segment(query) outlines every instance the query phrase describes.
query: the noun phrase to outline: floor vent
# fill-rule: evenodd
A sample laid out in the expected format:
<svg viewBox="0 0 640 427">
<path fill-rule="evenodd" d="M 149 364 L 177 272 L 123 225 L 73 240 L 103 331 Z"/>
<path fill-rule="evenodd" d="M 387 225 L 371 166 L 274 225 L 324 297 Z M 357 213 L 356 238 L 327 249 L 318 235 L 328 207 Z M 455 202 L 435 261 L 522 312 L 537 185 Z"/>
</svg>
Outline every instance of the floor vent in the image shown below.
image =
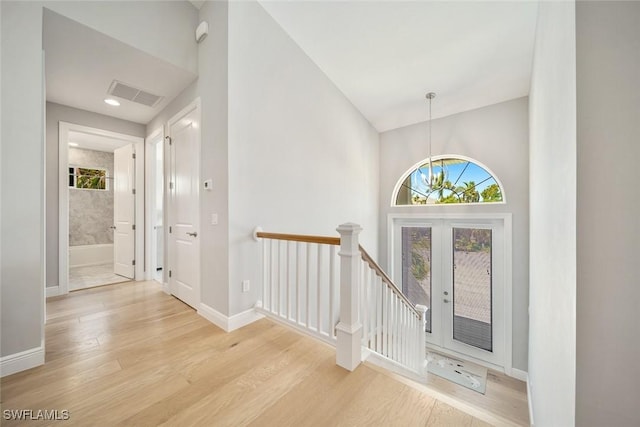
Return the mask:
<svg viewBox="0 0 640 427">
<path fill-rule="evenodd" d="M 108 92 L 111 95 L 150 107 L 154 107 L 162 100 L 162 96 L 155 95 L 122 82 L 114 80 L 110 86 Z"/>
</svg>

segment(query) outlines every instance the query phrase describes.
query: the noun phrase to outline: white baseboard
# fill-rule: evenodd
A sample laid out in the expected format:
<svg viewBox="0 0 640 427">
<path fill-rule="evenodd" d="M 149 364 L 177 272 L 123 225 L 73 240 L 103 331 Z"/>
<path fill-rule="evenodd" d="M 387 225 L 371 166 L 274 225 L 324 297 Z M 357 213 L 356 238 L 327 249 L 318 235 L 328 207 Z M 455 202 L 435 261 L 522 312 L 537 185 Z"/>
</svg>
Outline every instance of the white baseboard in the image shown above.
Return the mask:
<svg viewBox="0 0 640 427">
<path fill-rule="evenodd" d="M 527 397 L 529 413 L 529 417 L 530 427 L 534 427 L 533 408 L 532 398 L 531 387 L 529 379 L 527 374 L 526 384 L 527 382 Z"/>
<path fill-rule="evenodd" d="M 56 296 L 61 295 L 60 288 L 57 284 L 56 286 L 46 287 L 46 298 L 52 297 Z"/>
<path fill-rule="evenodd" d="M 525 371 L 516 368 L 512 368 L 510 376 L 517 379 L 521 381 L 525 381 L 526 382 L 528 377 L 528 373 Z"/>
<path fill-rule="evenodd" d="M 200 305 L 197 311 L 198 314 L 217 326 L 222 329 L 226 331 L 228 330 L 228 317 L 219 312 L 211 307 L 204 303 L 200 303 Z"/>
<path fill-rule="evenodd" d="M 253 308 L 234 315 L 228 318 L 228 332 L 235 330 L 254 322 L 265 317 L 260 313 L 256 312 Z"/>
<path fill-rule="evenodd" d="M 165 294 L 170 295 L 171 295 L 170 288 L 169 289 L 169 284 L 167 282 L 163 282 L 162 285 L 162 289 Z"/>
<path fill-rule="evenodd" d="M 408 369 L 394 361 L 378 353 L 372 351 L 362 346 L 362 361 L 370 363 L 392 372 L 396 374 L 401 375 L 414 381 L 421 384 L 425 384 L 426 380 L 426 375 L 422 376 Z"/>
<path fill-rule="evenodd" d="M 0 358 L 0 377 L 2 377 L 36 367 L 44 364 L 45 356 L 44 344 L 39 345 L 41 346 Z"/>
<path fill-rule="evenodd" d="M 226 332 L 230 332 L 251 323 L 264 317 L 261 313 L 257 313 L 253 308 L 229 317 L 221 313 L 204 303 L 200 303 L 200 306 L 197 312 L 200 315 L 222 329 Z"/>
</svg>

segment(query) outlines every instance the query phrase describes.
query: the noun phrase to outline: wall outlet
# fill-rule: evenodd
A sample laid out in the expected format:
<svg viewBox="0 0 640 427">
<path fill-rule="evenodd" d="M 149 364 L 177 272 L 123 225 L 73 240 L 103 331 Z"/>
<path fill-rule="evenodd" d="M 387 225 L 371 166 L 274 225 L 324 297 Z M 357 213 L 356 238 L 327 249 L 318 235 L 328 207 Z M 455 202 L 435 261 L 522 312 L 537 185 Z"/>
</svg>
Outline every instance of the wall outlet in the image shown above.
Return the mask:
<svg viewBox="0 0 640 427">
<path fill-rule="evenodd" d="M 217 225 L 218 223 L 218 214 L 214 213 L 212 213 L 211 216 L 211 225 Z"/>
<path fill-rule="evenodd" d="M 249 292 L 250 288 L 250 281 L 248 280 L 243 280 L 242 285 L 242 292 Z"/>
</svg>

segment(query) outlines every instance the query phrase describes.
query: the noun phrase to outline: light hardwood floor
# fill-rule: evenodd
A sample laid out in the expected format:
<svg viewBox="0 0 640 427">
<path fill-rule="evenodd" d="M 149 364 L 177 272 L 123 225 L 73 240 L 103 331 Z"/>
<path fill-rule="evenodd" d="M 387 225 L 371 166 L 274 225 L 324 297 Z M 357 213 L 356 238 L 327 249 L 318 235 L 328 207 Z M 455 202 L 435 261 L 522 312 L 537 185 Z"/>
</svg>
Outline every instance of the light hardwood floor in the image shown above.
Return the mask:
<svg viewBox="0 0 640 427">
<path fill-rule="evenodd" d="M 47 300 L 46 362 L 43 366 L 3 378 L 0 384 L 2 409 L 69 410 L 70 420 L 57 422 L 33 421 L 31 425 L 130 426 L 244 426 L 295 426 L 306 425 L 329 426 L 379 425 L 388 426 L 487 426 L 480 418 L 491 420 L 493 424 L 510 423 L 478 409 L 476 400 L 459 403 L 458 394 L 466 395 L 463 387 L 435 382 L 432 389 L 427 389 L 365 364 L 350 373 L 336 366 L 334 349 L 265 319 L 230 333 L 223 332 L 176 299 L 165 294 L 154 281 L 113 285 L 81 291 Z M 17 425 L 21 423 L 2 419 L 2 425 Z M 437 387 L 450 394 L 438 395 Z M 501 406 L 491 398 L 487 404 Z M 512 416 L 514 424 L 524 424 Z M 465 413 L 453 406 L 469 409 Z"/>
</svg>

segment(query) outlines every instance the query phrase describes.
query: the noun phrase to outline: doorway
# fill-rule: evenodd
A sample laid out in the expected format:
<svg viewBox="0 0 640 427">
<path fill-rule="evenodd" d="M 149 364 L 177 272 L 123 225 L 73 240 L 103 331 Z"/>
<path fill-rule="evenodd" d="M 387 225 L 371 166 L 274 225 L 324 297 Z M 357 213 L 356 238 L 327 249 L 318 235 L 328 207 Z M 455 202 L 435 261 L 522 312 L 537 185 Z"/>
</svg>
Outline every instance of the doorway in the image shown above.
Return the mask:
<svg viewBox="0 0 640 427">
<path fill-rule="evenodd" d="M 61 294 L 74 290 L 138 279 L 142 277 L 142 265 L 136 265 L 136 259 L 142 259 L 144 247 L 135 243 L 141 240 L 143 227 L 136 228 L 136 224 L 144 224 L 143 211 L 144 207 L 143 192 L 136 194 L 144 178 L 144 166 L 138 158 L 137 152 L 143 153 L 143 139 L 100 129 L 60 122 L 59 127 L 59 281 Z"/>
<path fill-rule="evenodd" d="M 392 219 L 392 270 L 394 278 L 410 301 L 427 307 L 426 346 L 493 367 L 505 368 L 510 362 L 511 345 L 507 336 L 507 323 L 510 319 L 510 300 L 507 296 L 510 285 L 510 257 L 506 255 L 510 245 L 510 216 L 482 217 L 466 215 L 455 217 L 397 217 Z"/>
<path fill-rule="evenodd" d="M 165 156 L 165 141 L 163 129 L 159 128 L 146 138 L 146 147 L 147 189 L 146 193 L 148 210 L 146 218 L 147 224 L 146 237 L 147 253 L 146 279 L 155 281 L 163 285 L 164 290 L 168 293 L 168 286 L 166 282 L 164 264 L 166 247 L 165 242 L 166 227 L 164 226 L 165 220 L 165 175 L 165 166 L 164 162 Z"/>
</svg>

